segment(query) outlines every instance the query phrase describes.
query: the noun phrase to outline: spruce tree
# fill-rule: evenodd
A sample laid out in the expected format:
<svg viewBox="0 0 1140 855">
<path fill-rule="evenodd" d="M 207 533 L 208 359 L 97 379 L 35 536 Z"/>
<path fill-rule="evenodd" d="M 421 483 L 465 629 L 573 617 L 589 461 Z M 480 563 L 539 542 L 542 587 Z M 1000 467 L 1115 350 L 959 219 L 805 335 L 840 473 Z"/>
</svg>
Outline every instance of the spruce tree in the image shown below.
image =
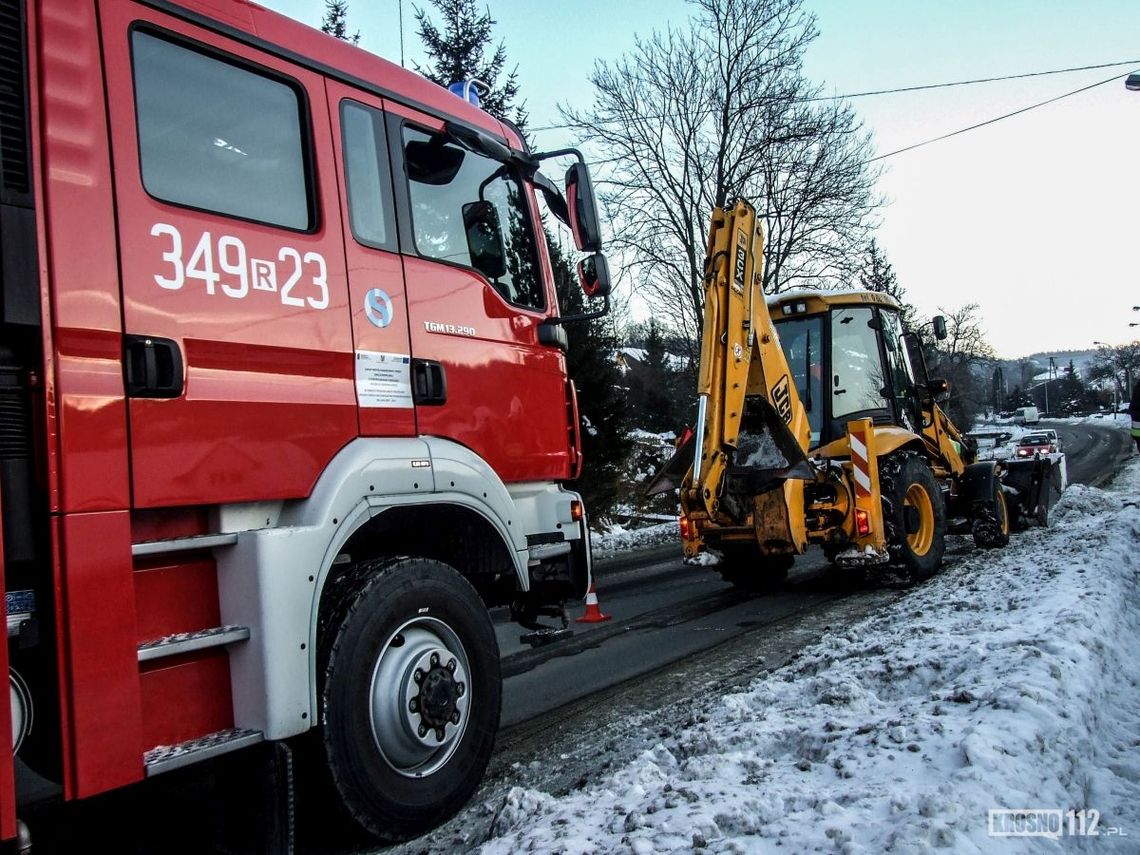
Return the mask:
<svg viewBox="0 0 1140 855">
<path fill-rule="evenodd" d="M 417 33 L 423 42 L 431 62 L 426 66 L 416 65 L 416 70 L 432 81 L 444 86 L 474 78 L 483 81 L 491 90 L 480 94 L 482 108 L 493 115 L 510 121 L 524 129 L 527 118 L 525 105 L 515 106 L 514 101 L 518 94 L 517 68 L 502 77 L 507 60 L 505 45 L 501 40 L 488 57 L 495 22 L 488 10 L 479 14 L 474 0 L 429 0 L 444 25 L 442 30 L 435 24 L 425 9 L 415 8 L 415 17 L 419 25 Z"/>
<path fill-rule="evenodd" d="M 892 265 L 878 245 L 876 240 L 872 238 L 868 247 L 863 269 L 859 276 L 860 287 L 872 291 L 886 294 L 894 298 L 900 304 L 903 324 L 906 329 L 914 330 L 918 323 L 916 308 L 907 299 L 905 288 L 898 281 Z"/>
<path fill-rule="evenodd" d="M 347 0 L 325 0 L 326 11 L 321 27 L 322 31 L 337 38 L 355 45 L 359 44 L 360 36 L 359 31 L 349 36 L 347 25 L 347 11 L 348 5 Z"/>
<path fill-rule="evenodd" d="M 565 325 L 569 343 L 567 367 L 578 393 L 583 464 L 581 477 L 571 486 L 582 494 L 593 524 L 604 522 L 614 513 L 630 448 L 626 403 L 619 387 L 621 379 L 615 360 L 618 343 L 610 318 Z M 430 60 L 428 67 L 415 66 L 417 71 L 442 86 L 475 77 L 490 86 L 490 92 L 481 95 L 482 107 L 496 117 L 511 119 L 525 134 L 526 111 L 514 103 L 519 90 L 516 70 L 504 75 L 507 59 L 505 45 L 501 41 L 489 55 L 495 22 L 489 11 L 479 14 L 473 0 L 429 0 L 439 19 L 444 23 L 441 31 L 424 9 L 415 9 L 418 31 Z M 562 252 L 556 239 L 548 231 L 546 237 L 561 315 L 584 313 L 586 306 L 573 262 Z"/>
<path fill-rule="evenodd" d="M 567 362 L 568 372 L 577 389 L 582 444 L 583 468 L 581 476 L 573 486 L 580 492 L 594 524 L 605 522 L 613 513 L 621 492 L 624 467 L 632 447 L 626 402 L 620 388 L 621 378 L 615 359 L 619 343 L 609 316 L 598 319 L 565 324 L 569 343 Z M 560 310 L 563 315 L 578 314 L 587 309 L 574 266 L 564 254 L 551 234 L 546 232 Z"/>
</svg>

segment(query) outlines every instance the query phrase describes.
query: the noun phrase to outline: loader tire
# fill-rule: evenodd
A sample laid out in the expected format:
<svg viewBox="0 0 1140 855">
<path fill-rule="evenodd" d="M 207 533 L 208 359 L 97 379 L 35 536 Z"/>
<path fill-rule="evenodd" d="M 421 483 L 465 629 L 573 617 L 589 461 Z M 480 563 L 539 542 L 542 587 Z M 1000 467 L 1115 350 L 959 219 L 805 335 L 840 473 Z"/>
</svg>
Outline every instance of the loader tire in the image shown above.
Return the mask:
<svg viewBox="0 0 1140 855">
<path fill-rule="evenodd" d="M 489 614 L 472 585 L 448 565 L 421 557 L 364 561 L 351 571 L 357 583 L 332 606 L 339 612 L 327 617 L 319 657 L 321 721 L 320 738 L 332 788 L 350 817 L 374 840 L 395 842 L 420 835 L 449 818 L 465 804 L 483 777 L 493 746 L 500 716 L 501 692 L 498 646 Z"/>
<path fill-rule="evenodd" d="M 790 555 L 762 556 L 754 544 L 731 544 L 718 547 L 723 557 L 719 568 L 722 578 L 738 589 L 750 593 L 764 593 L 778 589 L 784 582 L 794 562 L 794 556 Z"/>
<path fill-rule="evenodd" d="M 983 549 L 1003 547 L 1008 544 L 1011 526 L 1009 507 L 1000 480 L 995 476 L 992 480 L 992 495 L 975 503 L 971 517 L 971 527 L 974 541 L 976 546 Z"/>
<path fill-rule="evenodd" d="M 943 499 L 928 462 L 918 454 L 904 451 L 889 455 L 880 463 L 880 485 L 887 544 L 892 564 L 902 565 L 913 582 L 932 577 L 940 568 L 945 546 L 946 514 Z"/>
</svg>

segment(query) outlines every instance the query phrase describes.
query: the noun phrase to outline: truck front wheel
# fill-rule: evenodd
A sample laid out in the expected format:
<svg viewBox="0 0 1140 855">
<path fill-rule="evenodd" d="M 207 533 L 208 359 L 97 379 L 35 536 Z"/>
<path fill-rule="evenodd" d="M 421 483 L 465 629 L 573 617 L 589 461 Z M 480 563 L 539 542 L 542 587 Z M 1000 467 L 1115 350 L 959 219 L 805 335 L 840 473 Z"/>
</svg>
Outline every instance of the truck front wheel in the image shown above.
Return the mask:
<svg viewBox="0 0 1140 855">
<path fill-rule="evenodd" d="M 419 835 L 449 818 L 465 804 L 481 780 L 492 750 L 500 714 L 501 688 L 498 647 L 488 612 L 472 586 L 455 570 L 435 560 L 407 558 L 366 562 L 351 573 L 359 587 L 328 624 L 322 654 L 322 739 L 333 784 L 348 812 L 363 829 L 381 841 L 398 841 Z"/>
<path fill-rule="evenodd" d="M 945 545 L 946 516 L 943 499 L 930 467 L 923 458 L 912 452 L 901 452 L 885 457 L 880 467 L 880 483 L 887 543 L 892 563 L 903 564 L 912 580 L 917 581 L 931 577 L 940 567 Z"/>
</svg>

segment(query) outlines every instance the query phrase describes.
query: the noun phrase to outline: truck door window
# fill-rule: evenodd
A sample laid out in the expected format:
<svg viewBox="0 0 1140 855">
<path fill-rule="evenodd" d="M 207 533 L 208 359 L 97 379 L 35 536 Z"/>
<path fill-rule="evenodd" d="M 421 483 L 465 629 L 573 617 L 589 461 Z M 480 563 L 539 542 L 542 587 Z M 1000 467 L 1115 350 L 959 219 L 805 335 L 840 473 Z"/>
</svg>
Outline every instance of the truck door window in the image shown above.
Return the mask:
<svg viewBox="0 0 1140 855">
<path fill-rule="evenodd" d="M 299 91 L 287 83 L 137 30 L 131 38 L 142 183 L 150 195 L 167 202 L 301 231 L 312 229 L 313 221 Z"/>
<path fill-rule="evenodd" d="M 545 307 L 545 295 L 537 264 L 534 242 L 523 187 L 511 167 L 414 128 L 404 127 L 404 153 L 416 247 L 420 255 L 478 269 L 472 258 L 463 212 L 473 203 L 490 202 L 497 213 L 506 261 L 504 273 L 489 280 L 500 295 L 513 304 L 538 310 Z"/>
<path fill-rule="evenodd" d="M 353 235 L 358 242 L 378 249 L 395 249 L 390 174 L 383 117 L 380 112 L 350 101 L 343 101 L 341 109 L 341 120 L 350 226 Z"/>
<path fill-rule="evenodd" d="M 884 387 L 890 393 L 880 355 L 878 336 L 870 326 L 873 310 L 869 307 L 845 307 L 832 310 L 831 366 L 832 370 L 832 418 L 837 419 L 863 411 L 889 409 L 889 403 L 883 394 Z"/>
</svg>

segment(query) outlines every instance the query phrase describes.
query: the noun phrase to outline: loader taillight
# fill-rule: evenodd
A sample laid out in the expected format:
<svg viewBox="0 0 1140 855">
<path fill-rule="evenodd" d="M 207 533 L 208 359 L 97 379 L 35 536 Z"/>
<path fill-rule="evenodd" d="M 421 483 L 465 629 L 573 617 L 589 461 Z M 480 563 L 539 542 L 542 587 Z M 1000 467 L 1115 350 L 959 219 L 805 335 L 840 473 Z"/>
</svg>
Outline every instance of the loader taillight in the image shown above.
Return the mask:
<svg viewBox="0 0 1140 855">
<path fill-rule="evenodd" d="M 856 532 L 858 536 L 862 537 L 870 534 L 871 528 L 869 514 L 866 510 L 860 509 L 856 509 L 855 514 Z"/>
<path fill-rule="evenodd" d="M 680 531 L 682 539 L 689 540 L 693 538 L 694 532 L 694 528 L 692 522 L 688 516 L 681 516 L 679 521 L 680 525 Z"/>
<path fill-rule="evenodd" d="M 578 500 L 571 500 L 571 517 L 574 522 L 580 522 L 584 517 L 584 510 L 583 503 Z"/>
</svg>

